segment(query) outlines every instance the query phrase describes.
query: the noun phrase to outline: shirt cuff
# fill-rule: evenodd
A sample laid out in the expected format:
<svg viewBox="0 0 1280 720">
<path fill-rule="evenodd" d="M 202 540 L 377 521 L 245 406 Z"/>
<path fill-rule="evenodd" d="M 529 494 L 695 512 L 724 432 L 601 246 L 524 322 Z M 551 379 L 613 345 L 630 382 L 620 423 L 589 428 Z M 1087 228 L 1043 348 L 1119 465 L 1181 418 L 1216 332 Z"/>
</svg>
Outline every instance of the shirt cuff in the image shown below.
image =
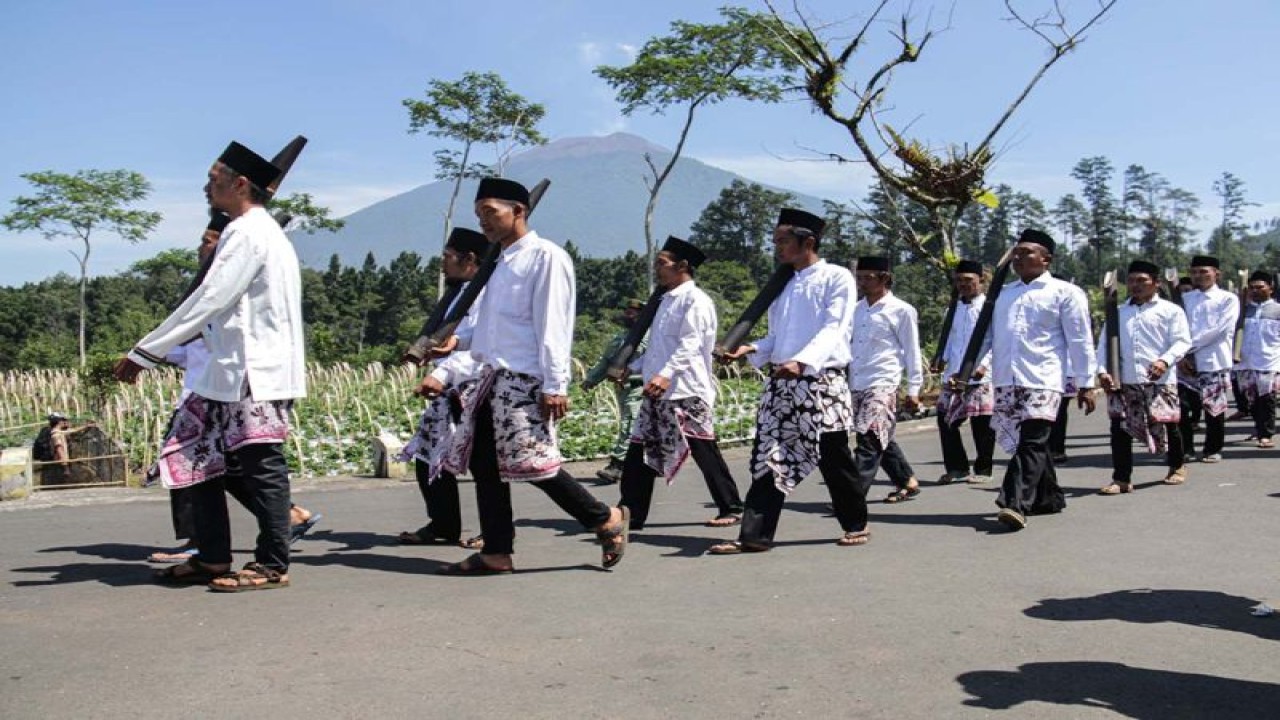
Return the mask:
<svg viewBox="0 0 1280 720">
<path fill-rule="evenodd" d="M 564 396 L 568 396 L 568 390 L 567 383 L 561 381 L 557 382 L 549 382 L 544 384 L 541 389 L 541 392 L 546 395 Z"/>
<path fill-rule="evenodd" d="M 1095 379 L 1091 376 L 1077 376 L 1074 378 L 1076 390 L 1085 389 L 1093 389 L 1095 386 Z"/>
<path fill-rule="evenodd" d="M 151 369 L 163 362 L 163 358 L 159 358 L 135 346 L 128 354 L 127 357 L 136 364 L 146 369 Z"/>
<path fill-rule="evenodd" d="M 446 368 L 437 366 L 428 376 L 435 379 L 443 385 L 450 385 L 451 372 Z"/>
</svg>

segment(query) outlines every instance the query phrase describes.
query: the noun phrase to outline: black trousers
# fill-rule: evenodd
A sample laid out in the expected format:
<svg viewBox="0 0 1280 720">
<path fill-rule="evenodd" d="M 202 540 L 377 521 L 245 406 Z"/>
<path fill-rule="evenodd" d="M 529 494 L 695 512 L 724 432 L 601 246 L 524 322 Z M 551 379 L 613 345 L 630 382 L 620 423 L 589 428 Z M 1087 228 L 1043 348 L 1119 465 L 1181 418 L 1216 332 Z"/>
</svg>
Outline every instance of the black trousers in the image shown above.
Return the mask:
<svg viewBox="0 0 1280 720">
<path fill-rule="evenodd" d="M 1216 416 L 1204 411 L 1203 399 L 1199 390 L 1179 386 L 1178 390 L 1180 402 L 1181 416 L 1179 427 L 1184 453 L 1194 453 L 1195 447 L 1193 426 L 1196 417 L 1203 417 L 1205 439 L 1202 454 L 1209 455 L 1220 453 L 1225 445 L 1225 413 Z"/>
<path fill-rule="evenodd" d="M 717 508 L 719 517 L 740 514 L 743 510 L 743 504 L 736 484 L 715 440 L 686 437 L 692 458 L 702 474 L 712 499 Z M 624 462 L 623 472 L 620 484 L 620 506 L 626 506 L 631 512 L 631 529 L 643 529 L 651 507 L 654 486 L 658 473 L 644 462 L 643 444 L 632 442 L 629 446 Z"/>
<path fill-rule="evenodd" d="M 1272 392 L 1268 394 L 1257 396 L 1250 407 L 1254 422 L 1255 436 L 1261 439 L 1273 437 L 1275 430 L 1275 396 Z"/>
<path fill-rule="evenodd" d="M 213 564 L 227 564 L 231 562 L 231 541 L 226 496 L 239 482 L 247 495 L 245 505 L 258 520 L 259 531 L 255 547 L 255 561 L 278 572 L 287 572 L 289 565 L 290 486 L 283 443 L 249 445 L 229 454 L 235 458 L 235 467 L 229 464 L 227 475 L 198 484 L 188 489 L 192 496 L 196 533 L 202 562 Z"/>
<path fill-rule="evenodd" d="M 1056 420 L 1052 423 L 1047 444 L 1050 455 L 1065 455 L 1066 447 L 1065 443 L 1068 429 L 1069 409 L 1071 398 L 1064 394 L 1059 407 Z"/>
<path fill-rule="evenodd" d="M 1113 466 L 1112 480 L 1117 483 L 1127 484 L 1131 482 L 1133 467 L 1133 439 L 1124 429 L 1124 420 L 1111 417 L 1110 426 L 1110 444 Z M 1171 472 L 1183 465 L 1184 452 L 1183 439 L 1178 427 L 1172 423 L 1166 423 L 1166 430 L 1168 437 L 1166 460 L 1168 467 Z"/>
<path fill-rule="evenodd" d="M 881 450 L 876 440 L 874 451 L 868 443 L 859 442 L 860 459 L 856 459 L 849 446 L 848 432 L 823 433 L 820 437 L 820 457 L 818 468 L 825 482 L 838 521 L 845 532 L 865 531 L 868 521 L 866 495 L 874 477 Z M 770 547 L 773 543 L 786 495 L 776 488 L 774 474 L 770 473 L 754 478 L 746 498 L 739 538 L 740 542 Z"/>
<path fill-rule="evenodd" d="M 1065 497 L 1057 482 L 1056 473 L 1049 448 L 1049 439 L 1054 423 L 1046 420 L 1025 420 L 1020 427 L 1019 444 L 1008 465 L 1001 490 L 996 502 L 999 507 L 1014 510 L 1024 515 L 1055 513 L 1066 507 Z"/>
<path fill-rule="evenodd" d="M 189 541 L 198 548 L 193 498 L 190 492 L 191 488 L 178 488 L 170 491 L 171 516 L 176 539 Z M 247 509 L 250 503 L 249 493 L 237 468 L 234 472 L 224 477 L 225 490 Z M 232 468 L 236 467 L 231 457 L 227 459 Z"/>
<path fill-rule="evenodd" d="M 429 466 L 425 461 L 415 459 L 415 474 L 419 488 L 425 504 L 429 522 L 415 533 L 420 537 L 434 537 L 455 542 L 461 540 L 462 528 L 458 482 L 456 476 L 448 471 L 441 471 L 433 482 L 429 481 Z"/>
<path fill-rule="evenodd" d="M 1237 411 L 1244 414 L 1248 415 L 1252 414 L 1252 409 L 1247 396 L 1242 387 L 1238 379 L 1238 373 L 1233 371 L 1230 375 L 1231 388 Z"/>
<path fill-rule="evenodd" d="M 941 442 L 944 465 L 947 473 L 954 475 L 968 475 L 970 471 L 970 462 L 962 439 L 959 425 L 953 427 L 948 424 L 943 416 L 939 415 L 937 421 Z M 991 415 L 979 415 L 969 419 L 970 428 L 975 447 L 976 457 L 972 466 L 973 474 L 978 475 L 991 476 L 993 467 L 993 455 L 995 443 L 995 434 L 991 427 Z"/>
<path fill-rule="evenodd" d="M 481 530 L 485 542 L 481 553 L 491 555 L 508 555 L 513 553 L 515 536 L 510 484 L 502 480 L 500 476 L 490 402 L 486 401 L 477 411 L 475 433 L 470 462 L 470 470 L 475 482 Z M 554 478 L 530 482 L 587 529 L 591 530 L 608 522 L 611 515 L 610 507 L 596 499 L 565 471 L 561 470 Z"/>
<path fill-rule="evenodd" d="M 909 482 L 915 475 L 914 470 L 895 439 L 891 441 L 880 453 L 879 460 L 879 467 L 884 470 L 889 480 L 898 488 L 906 488 Z"/>
</svg>

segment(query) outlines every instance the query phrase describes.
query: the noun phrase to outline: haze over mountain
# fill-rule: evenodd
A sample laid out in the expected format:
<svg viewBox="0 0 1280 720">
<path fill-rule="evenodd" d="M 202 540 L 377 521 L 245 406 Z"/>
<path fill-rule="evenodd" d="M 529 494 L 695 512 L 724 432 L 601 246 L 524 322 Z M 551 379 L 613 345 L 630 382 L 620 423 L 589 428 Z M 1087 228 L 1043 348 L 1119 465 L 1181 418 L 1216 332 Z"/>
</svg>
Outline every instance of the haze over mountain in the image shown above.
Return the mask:
<svg viewBox="0 0 1280 720">
<path fill-rule="evenodd" d="M 647 200 L 645 152 L 660 167 L 670 159 L 671 151 L 632 134 L 616 133 L 604 137 L 567 137 L 511 157 L 505 175 L 530 186 L 546 176 L 552 183 L 533 217 L 532 227 L 560 244 L 571 239 L 586 257 L 615 257 L 629 250 L 644 252 L 643 215 Z M 453 183 L 439 180 L 389 198 L 347 215 L 345 228 L 337 233 L 293 234 L 294 245 L 304 265 L 323 269 L 335 252 L 344 265 L 359 265 L 370 251 L 381 265 L 407 249 L 429 257 L 440 252 L 443 222 Z M 659 245 L 668 234 L 686 237 L 701 211 L 735 180 L 752 180 L 692 159 L 681 158 L 665 184 L 655 213 L 654 236 Z M 454 214 L 455 225 L 477 228 L 471 206 L 477 182 L 465 181 Z M 821 199 L 794 192 L 798 206 L 821 213 Z"/>
</svg>

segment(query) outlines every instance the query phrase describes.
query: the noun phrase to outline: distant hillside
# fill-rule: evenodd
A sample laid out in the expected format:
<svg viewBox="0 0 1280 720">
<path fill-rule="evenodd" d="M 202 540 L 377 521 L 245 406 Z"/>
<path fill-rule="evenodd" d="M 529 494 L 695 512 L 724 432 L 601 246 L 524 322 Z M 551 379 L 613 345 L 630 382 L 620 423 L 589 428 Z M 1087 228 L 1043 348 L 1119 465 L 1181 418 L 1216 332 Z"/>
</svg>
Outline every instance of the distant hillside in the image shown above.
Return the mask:
<svg viewBox="0 0 1280 720">
<path fill-rule="evenodd" d="M 613 257 L 630 250 L 643 251 L 643 213 L 647 197 L 644 181 L 647 171 L 643 155 L 649 151 L 660 166 L 671 157 L 671 152 L 634 135 L 619 133 L 608 136 L 565 138 L 514 156 L 507 166 L 507 176 L 529 185 L 547 176 L 553 183 L 539 206 L 532 224 L 539 233 L 560 243 L 571 239 L 586 256 Z M 346 227 L 337 233 L 298 234 L 293 238 L 301 260 L 313 268 L 323 268 L 335 252 L 345 265 L 358 265 L 370 251 L 380 264 L 387 262 L 407 248 L 428 256 L 438 252 L 451 185 L 446 182 L 434 182 L 368 206 L 346 217 Z M 753 181 L 695 160 L 681 159 L 664 187 L 655 216 L 655 237 L 659 243 L 669 234 L 685 236 L 703 209 L 735 179 Z M 455 224 L 476 227 L 471 208 L 476 182 L 464 182 L 455 214 Z M 821 212 L 821 199 L 795 193 L 800 206 Z"/>
</svg>

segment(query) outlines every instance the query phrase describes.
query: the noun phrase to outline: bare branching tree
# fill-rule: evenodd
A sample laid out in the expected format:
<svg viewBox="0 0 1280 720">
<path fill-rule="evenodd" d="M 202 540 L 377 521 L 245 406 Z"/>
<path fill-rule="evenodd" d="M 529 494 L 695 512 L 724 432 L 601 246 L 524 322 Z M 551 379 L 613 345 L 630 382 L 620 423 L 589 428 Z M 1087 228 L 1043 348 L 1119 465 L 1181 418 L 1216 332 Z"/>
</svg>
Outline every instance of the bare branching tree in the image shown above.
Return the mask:
<svg viewBox="0 0 1280 720">
<path fill-rule="evenodd" d="M 846 128 L 858 152 L 855 158 L 827 152 L 834 161 L 865 161 L 875 173 L 886 194 L 897 202 L 901 197 L 918 204 L 928 212 L 929 228 L 904 224 L 901 240 L 922 258 L 944 270 L 955 262 L 955 229 L 965 209 L 974 201 L 993 207 L 999 201 L 984 182 L 994 157 L 993 141 L 1052 66 L 1084 40 L 1084 35 L 1114 6 L 1117 0 L 1097 0 L 1091 15 L 1082 23 L 1072 23 L 1057 0 L 1051 0 L 1049 9 L 1036 16 L 1019 9 L 1013 0 L 1004 0 L 1011 23 L 1043 40 L 1051 52 L 976 145 L 954 144 L 938 151 L 881 121 L 877 116 L 889 98 L 895 71 L 918 61 L 939 30 L 928 25 L 919 30 L 909 8 L 892 23 L 891 35 L 896 41 L 897 53 L 883 60 L 863 83 L 852 80 L 848 66 L 864 45 L 869 32 L 884 23 L 889 0 L 880 0 L 851 39 L 835 41 L 827 37 L 831 27 L 819 24 L 794 2 L 789 13 L 779 11 L 774 0 L 764 0 L 777 22 L 770 25 L 791 57 L 805 72 L 805 91 L 816 109 L 825 117 Z"/>
</svg>

